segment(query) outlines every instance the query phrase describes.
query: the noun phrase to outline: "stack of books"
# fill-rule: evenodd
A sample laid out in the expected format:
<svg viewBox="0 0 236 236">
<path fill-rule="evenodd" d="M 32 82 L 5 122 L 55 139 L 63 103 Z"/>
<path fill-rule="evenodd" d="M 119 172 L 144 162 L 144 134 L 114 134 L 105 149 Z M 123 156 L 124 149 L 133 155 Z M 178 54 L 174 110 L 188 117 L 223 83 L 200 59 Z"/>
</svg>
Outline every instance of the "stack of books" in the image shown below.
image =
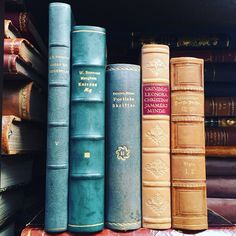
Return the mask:
<svg viewBox="0 0 236 236">
<path fill-rule="evenodd" d="M 13 223 L 18 224 L 19 218 L 23 223 L 23 218 L 27 218 L 25 215 L 26 205 L 37 202 L 37 197 L 33 200 L 33 188 L 32 181 L 37 176 L 36 172 L 35 165 L 39 158 L 43 159 L 45 153 L 44 134 L 45 124 L 47 72 L 47 63 L 45 63 L 46 51 L 41 48 L 43 44 L 34 26 L 28 13 L 19 11 L 14 6 L 20 2 L 8 1 L 6 4 L 6 8 L 4 24 L 4 75 L 2 101 L 2 125 L 0 170 L 0 189 L 1 201 L 0 228 L 4 227 L 8 230 L 6 235 L 11 235 L 15 234 L 10 230 L 14 230 Z"/>
</svg>

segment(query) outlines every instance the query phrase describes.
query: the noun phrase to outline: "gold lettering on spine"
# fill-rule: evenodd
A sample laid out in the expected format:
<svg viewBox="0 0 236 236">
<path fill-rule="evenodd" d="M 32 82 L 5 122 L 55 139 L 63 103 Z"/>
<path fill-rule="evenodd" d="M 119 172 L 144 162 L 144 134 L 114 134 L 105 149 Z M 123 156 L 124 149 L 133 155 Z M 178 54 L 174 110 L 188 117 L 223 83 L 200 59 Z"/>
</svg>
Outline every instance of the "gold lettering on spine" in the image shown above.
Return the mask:
<svg viewBox="0 0 236 236">
<path fill-rule="evenodd" d="M 20 90 L 19 97 L 19 111 L 20 117 L 25 118 L 31 119 L 30 116 L 28 109 L 28 98 L 29 90 L 27 88 L 29 87 L 28 86 L 24 87 L 24 88 Z"/>
</svg>

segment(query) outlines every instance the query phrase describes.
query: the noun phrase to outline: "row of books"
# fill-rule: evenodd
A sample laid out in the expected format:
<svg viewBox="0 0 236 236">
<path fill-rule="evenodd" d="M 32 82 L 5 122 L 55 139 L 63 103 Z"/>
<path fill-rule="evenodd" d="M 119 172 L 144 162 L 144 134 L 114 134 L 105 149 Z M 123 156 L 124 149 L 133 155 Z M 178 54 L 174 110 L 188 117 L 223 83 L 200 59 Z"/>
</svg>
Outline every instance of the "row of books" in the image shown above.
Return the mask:
<svg viewBox="0 0 236 236">
<path fill-rule="evenodd" d="M 26 223 L 38 210 L 41 206 L 43 200 L 38 191 L 44 190 L 41 186 L 43 179 L 42 175 L 43 171 L 42 167 L 45 154 L 45 146 L 43 143 L 43 130 L 45 127 L 46 96 L 47 74 L 47 64 L 45 60 L 47 56 L 47 50 L 32 21 L 29 13 L 19 11 L 12 2 L 6 2 L 6 8 L 4 24 L 4 62 L 3 66 L 4 74 L 2 100 L 2 119 L 1 156 L 0 165 L 1 169 L 0 176 L 0 190 L 1 200 L 0 229 L 2 234 L 7 236 L 18 235 Z"/>
<path fill-rule="evenodd" d="M 169 46 L 154 44 L 145 44 L 142 49 L 142 96 L 140 92 L 140 67 L 132 64 L 111 64 L 107 66 L 105 79 L 106 53 L 106 34 L 104 28 L 88 26 L 72 26 L 72 54 L 70 58 L 70 28 L 71 10 L 69 5 L 55 2 L 49 6 L 49 82 L 48 115 L 48 143 L 45 224 L 45 230 L 49 232 L 60 232 L 66 230 L 73 232 L 92 232 L 101 230 L 104 226 L 116 230 L 128 230 L 140 228 L 142 223 L 143 227 L 158 229 L 170 228 L 195 229 L 207 229 L 205 169 L 204 90 L 204 71 L 202 59 L 186 57 L 172 59 L 171 68 L 171 119 L 170 115 L 169 78 Z M 214 113 L 216 108 L 211 104 L 212 98 L 207 98 L 205 103 L 206 113 Z M 206 146 L 216 145 L 211 138 L 212 130 L 206 130 Z M 140 181 L 141 171 L 141 156 L 140 147 L 142 147 L 142 185 Z M 72 80 L 69 84 L 71 58 Z M 170 151 L 172 155 L 172 170 L 170 168 Z M 106 154 L 106 170 L 104 173 L 104 158 Z M 171 149 L 170 146 L 170 118 L 171 120 Z M 70 169 L 68 165 L 68 153 L 70 153 Z M 142 122 L 138 116 L 142 110 Z M 142 124 L 142 141 L 140 137 L 141 124 Z M 141 215 L 141 194 L 142 196 L 142 218 Z M 172 185 L 170 179 L 170 172 L 172 171 Z M 142 108 L 141 110 L 140 98 L 142 98 Z M 69 168 L 69 181 L 67 178 Z"/>
</svg>

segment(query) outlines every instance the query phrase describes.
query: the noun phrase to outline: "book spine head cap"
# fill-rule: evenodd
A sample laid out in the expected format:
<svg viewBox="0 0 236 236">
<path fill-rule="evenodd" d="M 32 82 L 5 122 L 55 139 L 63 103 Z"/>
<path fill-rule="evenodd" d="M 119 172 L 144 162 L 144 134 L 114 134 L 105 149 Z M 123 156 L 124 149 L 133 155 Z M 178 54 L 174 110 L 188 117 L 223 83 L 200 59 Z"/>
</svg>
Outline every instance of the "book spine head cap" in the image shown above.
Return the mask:
<svg viewBox="0 0 236 236">
<path fill-rule="evenodd" d="M 106 31 L 105 28 L 100 27 L 96 26 L 79 25 L 78 25 L 76 27 L 75 25 L 72 29 L 72 33 L 79 32 L 87 32 L 100 33 L 104 33 L 105 35 Z"/>
<path fill-rule="evenodd" d="M 117 70 L 124 71 L 135 71 L 140 72 L 140 67 L 139 65 L 131 64 L 126 64 L 121 63 L 117 64 L 111 64 L 107 65 L 106 70 L 107 71 L 113 71 Z"/>
<path fill-rule="evenodd" d="M 187 63 L 189 62 L 190 63 L 203 64 L 204 62 L 204 60 L 199 58 L 191 57 L 179 57 L 175 58 L 171 58 L 171 62 L 172 64 Z"/>
<path fill-rule="evenodd" d="M 155 52 L 156 53 L 160 53 L 169 54 L 169 46 L 161 44 L 154 44 L 150 43 L 152 44 L 144 44 L 142 47 L 142 53 L 151 53 Z"/>
</svg>

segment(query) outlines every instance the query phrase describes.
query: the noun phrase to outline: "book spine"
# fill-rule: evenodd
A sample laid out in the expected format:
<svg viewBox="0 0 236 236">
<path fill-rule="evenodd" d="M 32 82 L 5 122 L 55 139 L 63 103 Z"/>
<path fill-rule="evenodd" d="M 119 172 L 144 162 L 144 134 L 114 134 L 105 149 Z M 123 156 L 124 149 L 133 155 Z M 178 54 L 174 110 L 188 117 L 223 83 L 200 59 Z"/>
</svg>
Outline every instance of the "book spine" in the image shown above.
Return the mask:
<svg viewBox="0 0 236 236">
<path fill-rule="evenodd" d="M 232 117 L 223 118 L 221 117 L 206 117 L 205 120 L 205 127 L 213 127 L 215 128 L 220 127 L 236 127 L 236 118 Z"/>
<path fill-rule="evenodd" d="M 141 175 L 140 164 L 141 160 L 140 125 L 140 67 L 136 65 L 126 64 L 112 64 L 107 66 L 106 79 L 106 86 L 107 90 L 106 97 L 106 180 L 106 217 L 105 221 L 106 227 L 115 230 L 133 230 L 141 227 Z"/>
<path fill-rule="evenodd" d="M 207 176 L 235 176 L 236 164 L 236 160 L 235 162 L 234 158 L 229 158 L 225 157 L 225 158 L 212 157 L 206 159 L 206 170 Z"/>
<path fill-rule="evenodd" d="M 214 128 L 209 128 L 207 127 L 205 131 L 206 131 L 205 136 L 205 140 L 206 146 L 236 146 L 236 128 L 232 127 Z"/>
<path fill-rule="evenodd" d="M 226 177 L 222 176 L 220 176 L 215 177 L 208 177 L 207 180 L 207 197 L 224 198 L 236 198 L 236 179 L 234 176 L 230 177 L 231 176 Z"/>
<path fill-rule="evenodd" d="M 236 51 L 228 50 L 219 50 L 221 51 L 214 50 L 216 51 L 210 50 L 172 50 L 171 55 L 171 57 L 184 57 L 184 56 L 201 58 L 204 59 L 204 62 L 218 63 L 235 63 L 236 61 Z"/>
<path fill-rule="evenodd" d="M 226 199 L 220 198 L 207 198 L 207 202 L 208 208 L 212 210 L 218 214 L 222 216 L 229 221 L 234 224 L 236 224 L 236 213 L 235 215 L 236 209 L 236 199 L 228 198 L 230 199 L 224 198 Z"/>
<path fill-rule="evenodd" d="M 106 55 L 106 34 L 105 29 L 99 27 L 87 26 L 74 26 L 72 32 L 72 72 L 71 95 L 71 115 L 70 138 L 70 168 L 69 191 L 69 216 L 68 229 L 72 232 L 92 232 L 102 230 L 104 226 L 104 158 L 105 108 L 105 77 Z"/>
<path fill-rule="evenodd" d="M 169 84 L 169 47 L 164 45 L 152 44 L 147 44 L 142 47 L 142 213 L 142 226 L 144 227 L 156 229 L 166 229 L 171 228 L 171 220 L 170 177 L 170 117 Z"/>
<path fill-rule="evenodd" d="M 16 62 L 17 59 L 18 61 L 19 56 L 15 55 L 4 54 L 4 58 L 3 65 L 4 73 L 13 73 L 13 74 L 17 73 Z"/>
<path fill-rule="evenodd" d="M 205 63 L 204 74 L 204 78 L 205 82 L 220 82 L 224 83 L 231 82 L 235 82 L 235 75 L 236 71 L 235 64 L 233 63 L 224 64 L 222 63 L 207 63 L 206 65 Z"/>
<path fill-rule="evenodd" d="M 4 54 L 14 54 L 18 55 L 20 51 L 20 46 L 21 48 L 22 42 L 25 40 L 22 38 L 17 38 L 15 39 L 4 39 Z"/>
<path fill-rule="evenodd" d="M 45 213 L 45 230 L 49 232 L 59 232 L 67 230 L 67 223 L 68 211 L 67 207 L 68 201 L 68 187 L 69 137 L 69 116 L 70 82 L 70 43 L 71 21 L 71 10 L 70 5 L 62 3 L 51 3 L 49 7 L 49 50 L 48 73 L 48 116 L 47 139 L 47 156 L 46 179 L 46 190 Z"/>
<path fill-rule="evenodd" d="M 199 230 L 208 228 L 207 219 L 206 192 L 205 152 L 204 121 L 204 99 L 203 60 L 189 57 L 171 58 L 171 129 L 172 135 L 171 139 L 172 167 L 172 227 L 182 229 Z"/>
<path fill-rule="evenodd" d="M 214 116 L 212 117 L 219 116 L 236 116 L 236 97 L 207 97 L 205 100 L 205 116 Z"/>
<path fill-rule="evenodd" d="M 209 157 L 235 157 L 236 155 L 236 146 L 228 146 L 227 148 L 224 146 L 206 146 L 206 156 Z"/>
</svg>

